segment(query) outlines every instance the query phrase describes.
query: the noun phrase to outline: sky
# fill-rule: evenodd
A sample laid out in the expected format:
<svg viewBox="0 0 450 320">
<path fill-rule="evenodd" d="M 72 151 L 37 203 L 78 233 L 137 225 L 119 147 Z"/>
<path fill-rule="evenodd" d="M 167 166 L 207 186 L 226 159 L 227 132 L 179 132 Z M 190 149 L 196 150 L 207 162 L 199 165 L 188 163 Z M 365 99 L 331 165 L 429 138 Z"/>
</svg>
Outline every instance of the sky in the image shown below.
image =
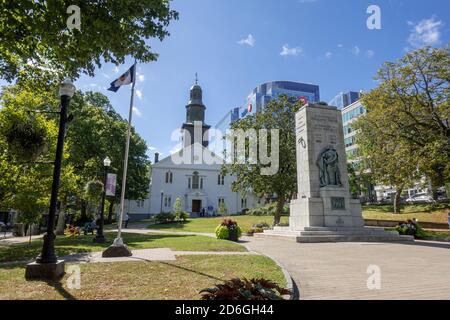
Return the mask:
<svg viewBox="0 0 450 320">
<path fill-rule="evenodd" d="M 196 71 L 203 90 L 203 99 L 206 106 L 206 123 L 214 126 L 231 108 L 244 105 L 246 96 L 259 84 L 274 80 L 289 80 L 316 84 L 320 86 L 321 100 L 327 102 L 340 92 L 347 91 L 371 90 L 376 84 L 373 77 L 383 62 L 397 60 L 407 51 L 424 45 L 441 46 L 450 41 L 450 2 L 445 0 L 228 0 L 174 0 L 171 7 L 179 12 L 179 20 L 172 22 L 168 29 L 172 34 L 161 42 L 154 38 L 147 41 L 160 56 L 156 62 L 138 65 L 138 73 L 133 124 L 136 130 L 146 141 L 149 147 L 148 153 L 152 161 L 154 152 L 159 152 L 163 158 L 179 143 L 171 140 L 171 135 L 185 120 L 185 107 L 189 98 L 189 88 L 193 85 Z M 109 83 L 126 71 L 134 63 L 130 57 L 124 65 L 117 66 L 106 64 L 96 71 L 96 77 L 83 76 L 74 84 L 83 91 L 99 91 L 107 95 L 115 108 L 123 117 L 127 119 L 130 96 L 130 86 L 123 87 L 116 93 L 108 91 Z M 366 9 L 371 5 L 378 5 L 381 11 L 381 30 L 369 30 L 366 23 L 370 15 Z"/>
</svg>

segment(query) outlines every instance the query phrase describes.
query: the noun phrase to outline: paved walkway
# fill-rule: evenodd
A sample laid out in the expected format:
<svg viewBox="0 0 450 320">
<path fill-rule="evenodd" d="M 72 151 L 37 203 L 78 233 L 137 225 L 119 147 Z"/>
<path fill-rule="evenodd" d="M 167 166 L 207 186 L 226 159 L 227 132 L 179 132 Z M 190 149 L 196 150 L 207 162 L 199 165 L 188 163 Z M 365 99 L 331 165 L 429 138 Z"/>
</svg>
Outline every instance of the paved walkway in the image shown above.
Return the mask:
<svg viewBox="0 0 450 320">
<path fill-rule="evenodd" d="M 302 244 L 281 239 L 245 237 L 245 245 L 250 249 L 271 256 L 280 262 L 291 275 L 299 289 L 300 299 L 446 299 L 450 299 L 450 243 L 445 243 L 418 241 L 412 244 L 388 243 L 340 243 Z M 367 281 L 369 277 L 367 270 L 369 266 L 378 266 L 380 270 L 381 288 L 372 290 L 367 289 Z"/>
<path fill-rule="evenodd" d="M 174 251 L 169 248 L 156 248 L 152 249 L 142 249 L 132 250 L 132 256 L 128 257 L 106 258 L 102 258 L 102 252 L 87 253 L 75 254 L 62 257 L 60 258 L 70 263 L 91 263 L 112 262 L 135 261 L 172 261 L 176 260 L 176 256 L 185 255 L 258 255 L 258 253 L 252 252 L 228 252 L 222 251 L 218 252 L 206 251 Z"/>
<path fill-rule="evenodd" d="M 189 235 L 198 235 L 203 236 L 216 237 L 214 233 L 207 233 L 191 232 L 179 231 L 181 232 L 176 231 L 156 230 L 152 229 L 148 229 L 145 227 L 134 226 L 133 228 L 122 229 L 122 233 L 133 233 L 146 234 L 150 233 L 165 234 Z M 116 229 L 112 229 L 114 230 L 107 230 L 107 232 L 115 232 L 119 231 Z"/>
<path fill-rule="evenodd" d="M 3 245 L 9 245 L 14 244 L 25 243 L 29 242 L 30 239 L 30 237 L 28 236 L 20 237 L 16 237 L 10 236 L 12 237 L 5 237 L 7 238 L 0 237 L 0 246 Z M 31 239 L 33 240 L 38 239 L 43 237 L 43 235 L 35 235 L 31 237 Z"/>
</svg>

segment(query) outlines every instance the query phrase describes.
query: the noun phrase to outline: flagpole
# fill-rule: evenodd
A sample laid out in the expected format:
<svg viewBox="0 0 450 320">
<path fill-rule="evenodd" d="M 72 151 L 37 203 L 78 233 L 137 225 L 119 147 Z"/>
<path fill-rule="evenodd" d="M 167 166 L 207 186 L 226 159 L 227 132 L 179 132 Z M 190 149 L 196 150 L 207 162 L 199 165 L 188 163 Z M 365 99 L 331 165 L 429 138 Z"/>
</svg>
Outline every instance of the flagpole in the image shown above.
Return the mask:
<svg viewBox="0 0 450 320">
<path fill-rule="evenodd" d="M 117 237 L 114 241 L 114 245 L 123 246 L 123 241 L 121 237 L 122 225 L 124 209 L 126 183 L 128 162 L 130 141 L 131 133 L 131 126 L 133 109 L 134 99 L 134 95 L 136 79 L 136 68 L 137 64 L 135 60 L 134 66 L 133 83 L 131 89 L 131 95 L 129 112 L 128 125 L 127 137 L 125 151 L 123 170 L 122 184 L 121 189 L 120 212 L 120 216 L 118 224 L 118 232 Z"/>
</svg>

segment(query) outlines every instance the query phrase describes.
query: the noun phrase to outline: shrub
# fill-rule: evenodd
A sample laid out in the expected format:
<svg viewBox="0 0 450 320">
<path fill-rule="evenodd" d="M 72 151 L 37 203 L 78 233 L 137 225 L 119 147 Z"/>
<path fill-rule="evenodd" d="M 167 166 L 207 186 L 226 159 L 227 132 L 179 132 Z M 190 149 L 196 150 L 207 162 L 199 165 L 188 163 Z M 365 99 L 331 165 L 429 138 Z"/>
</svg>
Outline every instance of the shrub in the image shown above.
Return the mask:
<svg viewBox="0 0 450 320">
<path fill-rule="evenodd" d="M 169 223 L 174 221 L 175 219 L 175 215 L 171 213 L 160 213 L 155 216 L 155 221 L 158 223 Z"/>
<path fill-rule="evenodd" d="M 220 239 L 228 239 L 229 237 L 229 232 L 227 227 L 222 225 L 220 225 L 216 227 L 215 232 L 217 238 Z"/>
<path fill-rule="evenodd" d="M 415 220 L 408 220 L 407 222 L 403 222 L 399 224 L 396 228 L 396 231 L 400 233 L 398 234 L 405 235 L 411 235 L 418 239 L 422 238 L 426 236 L 426 233 L 421 227 L 418 223 L 417 220 L 413 219 Z"/>
<path fill-rule="evenodd" d="M 266 222 L 260 222 L 255 224 L 251 227 L 253 228 L 256 229 L 270 229 L 270 225 Z"/>
<path fill-rule="evenodd" d="M 183 211 L 179 211 L 174 214 L 175 218 L 175 220 L 182 221 L 184 222 L 185 221 L 189 218 L 189 214 L 187 212 Z"/>
<path fill-rule="evenodd" d="M 248 210 L 247 213 L 247 214 L 257 216 L 267 216 L 274 215 L 276 211 L 276 203 L 274 202 L 275 203 L 270 203 L 263 206 L 256 207 Z"/>
<path fill-rule="evenodd" d="M 261 278 L 262 279 L 254 279 L 248 280 L 245 278 L 241 279 L 236 278 L 226 281 L 222 284 L 218 284 L 214 287 L 201 290 L 200 293 L 203 293 L 201 300 L 283 300 L 282 295 L 291 294 L 289 290 L 282 288 L 275 283 L 269 280 Z"/>
<path fill-rule="evenodd" d="M 216 226 L 215 233 L 217 238 L 220 239 L 234 240 L 234 238 L 238 239 L 242 234 L 242 230 L 237 224 L 237 222 L 231 219 L 224 219 L 221 224 L 217 227 Z M 233 232 L 236 232 L 235 237 L 233 237 Z"/>
</svg>

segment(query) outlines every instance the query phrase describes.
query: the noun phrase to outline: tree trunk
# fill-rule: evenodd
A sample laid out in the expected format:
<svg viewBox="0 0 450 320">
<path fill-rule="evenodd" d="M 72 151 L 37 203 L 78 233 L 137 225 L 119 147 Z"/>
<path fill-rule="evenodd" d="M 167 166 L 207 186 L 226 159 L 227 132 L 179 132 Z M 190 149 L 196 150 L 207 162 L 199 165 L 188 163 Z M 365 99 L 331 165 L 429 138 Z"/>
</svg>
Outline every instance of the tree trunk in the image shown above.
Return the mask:
<svg viewBox="0 0 450 320">
<path fill-rule="evenodd" d="M 280 222 L 281 216 L 283 212 L 283 209 L 285 201 L 285 196 L 284 194 L 282 195 L 278 195 L 277 203 L 276 207 L 276 211 L 274 215 L 274 226 L 278 225 Z"/>
<path fill-rule="evenodd" d="M 61 204 L 60 202 L 60 207 L 57 224 L 56 230 L 56 234 L 59 235 L 64 235 L 65 224 L 66 210 L 67 206 L 65 197 L 62 197 Z"/>
<path fill-rule="evenodd" d="M 403 187 L 397 187 L 396 190 L 394 202 L 393 204 L 394 208 L 394 213 L 396 214 L 400 212 L 400 200 L 401 194 L 403 190 Z"/>
<path fill-rule="evenodd" d="M 88 220 L 87 217 L 87 204 L 85 200 L 82 200 L 81 203 L 81 211 L 80 222 L 84 223 L 85 222 Z"/>
</svg>

